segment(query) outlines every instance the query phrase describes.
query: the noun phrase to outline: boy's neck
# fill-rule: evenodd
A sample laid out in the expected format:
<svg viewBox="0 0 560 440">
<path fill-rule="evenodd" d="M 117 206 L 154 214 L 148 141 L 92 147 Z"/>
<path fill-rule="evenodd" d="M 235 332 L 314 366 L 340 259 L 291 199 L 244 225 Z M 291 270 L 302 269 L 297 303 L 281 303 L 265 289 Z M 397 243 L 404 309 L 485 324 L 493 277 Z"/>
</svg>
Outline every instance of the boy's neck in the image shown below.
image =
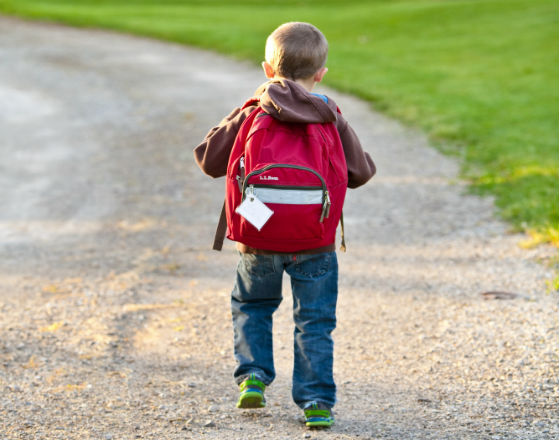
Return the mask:
<svg viewBox="0 0 560 440">
<path fill-rule="evenodd" d="M 292 80 L 300 85 L 305 88 L 308 92 L 312 92 L 314 87 L 316 83 L 313 78 L 312 76 L 311 78 L 305 79 L 300 79 Z M 276 75 L 275 79 L 280 79 L 278 80 L 285 79 L 289 79 L 287 78 L 281 77 Z"/>
<path fill-rule="evenodd" d="M 315 85 L 316 84 L 312 77 L 309 79 L 299 79 L 295 80 L 295 82 L 303 86 L 308 92 L 312 92 Z"/>
<path fill-rule="evenodd" d="M 310 93 L 313 91 L 313 87 L 315 87 L 315 81 L 313 81 L 313 78 L 310 78 L 306 79 L 296 79 L 295 83 L 296 82 L 297 83 Z"/>
</svg>

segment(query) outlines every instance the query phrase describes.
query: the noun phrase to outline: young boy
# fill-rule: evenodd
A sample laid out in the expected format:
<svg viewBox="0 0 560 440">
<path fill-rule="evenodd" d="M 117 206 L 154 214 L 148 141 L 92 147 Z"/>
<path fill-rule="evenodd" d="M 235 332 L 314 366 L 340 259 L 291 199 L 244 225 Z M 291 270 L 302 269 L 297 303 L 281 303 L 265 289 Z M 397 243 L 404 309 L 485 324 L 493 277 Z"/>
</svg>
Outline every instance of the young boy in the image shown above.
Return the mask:
<svg viewBox="0 0 560 440">
<path fill-rule="evenodd" d="M 333 376 L 333 342 L 331 334 L 336 324 L 336 306 L 338 290 L 338 268 L 334 242 L 321 247 L 288 254 L 253 248 L 241 243 L 236 244 L 241 256 L 231 300 L 234 334 L 234 350 L 237 366 L 233 375 L 240 388 L 238 408 L 257 408 L 265 406 L 264 390 L 275 378 L 272 336 L 272 316 L 282 300 L 281 289 L 283 270 L 291 276 L 295 328 L 294 337 L 294 361 L 292 395 L 295 402 L 304 412 L 307 426 L 330 426 L 334 421 L 331 410 L 336 400 Z M 311 93 L 315 84 L 321 81 L 328 70 L 325 66 L 328 48 L 327 40 L 315 26 L 307 23 L 293 22 L 281 25 L 267 38 L 265 60 L 262 64 L 268 81 L 255 92 L 255 104 L 241 109 L 237 108 L 216 127 L 211 130 L 203 141 L 194 151 L 196 162 L 205 173 L 213 177 L 226 176 L 229 157 L 237 134 L 243 122 L 258 105 L 267 113 L 278 120 L 290 123 L 335 123 L 342 144 L 348 172 L 348 188 L 354 188 L 364 184 L 375 174 L 375 166 L 369 155 L 363 151 L 359 141 L 352 129 L 337 110 L 337 105 L 328 97 Z"/>
</svg>

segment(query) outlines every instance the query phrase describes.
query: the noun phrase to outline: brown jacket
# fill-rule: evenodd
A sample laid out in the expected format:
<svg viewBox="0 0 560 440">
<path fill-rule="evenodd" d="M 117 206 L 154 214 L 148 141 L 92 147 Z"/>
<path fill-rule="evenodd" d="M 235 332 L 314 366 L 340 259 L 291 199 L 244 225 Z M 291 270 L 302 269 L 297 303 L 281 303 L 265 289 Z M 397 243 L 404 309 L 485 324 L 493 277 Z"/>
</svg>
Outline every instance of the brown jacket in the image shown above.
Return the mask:
<svg viewBox="0 0 560 440">
<path fill-rule="evenodd" d="M 310 93 L 298 84 L 289 80 L 273 80 L 264 84 L 257 89 L 255 96 L 263 109 L 277 119 L 288 122 L 312 123 L 335 122 L 340 136 L 346 159 L 348 171 L 348 188 L 355 188 L 364 184 L 375 174 L 376 170 L 374 163 L 368 153 L 364 152 L 354 131 L 347 122 L 337 110 L 336 103 L 325 96 Z M 245 108 L 237 108 L 208 133 L 203 142 L 194 149 L 195 160 L 203 172 L 212 177 L 221 177 L 226 175 L 229 157 L 237 134 L 243 122 L 255 108 L 256 104 Z M 241 252 L 252 253 L 270 253 L 265 250 L 257 250 L 238 243 L 238 248 Z M 316 253 L 334 250 L 334 243 L 329 246 L 298 253 Z"/>
</svg>

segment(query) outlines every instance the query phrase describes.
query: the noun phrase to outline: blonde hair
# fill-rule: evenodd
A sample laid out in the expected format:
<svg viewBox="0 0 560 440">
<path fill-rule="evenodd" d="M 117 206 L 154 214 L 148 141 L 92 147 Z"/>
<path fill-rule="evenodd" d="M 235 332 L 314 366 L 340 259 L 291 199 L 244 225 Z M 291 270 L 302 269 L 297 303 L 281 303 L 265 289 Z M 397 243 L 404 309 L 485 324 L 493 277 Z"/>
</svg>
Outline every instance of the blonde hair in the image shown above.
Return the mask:
<svg viewBox="0 0 560 440">
<path fill-rule="evenodd" d="M 302 22 L 290 22 L 282 25 L 272 32 L 267 39 L 265 53 L 265 59 L 272 67 L 276 75 L 293 80 L 309 78 L 325 66 L 328 52 L 328 43 L 321 31 L 311 24 Z"/>
</svg>

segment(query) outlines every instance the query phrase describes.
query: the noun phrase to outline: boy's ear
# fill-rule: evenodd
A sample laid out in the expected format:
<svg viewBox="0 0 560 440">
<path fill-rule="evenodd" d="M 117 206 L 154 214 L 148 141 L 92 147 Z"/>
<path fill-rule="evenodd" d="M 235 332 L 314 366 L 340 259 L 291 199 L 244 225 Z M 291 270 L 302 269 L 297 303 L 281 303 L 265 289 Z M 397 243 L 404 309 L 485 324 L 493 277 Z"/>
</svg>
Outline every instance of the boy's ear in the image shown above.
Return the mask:
<svg viewBox="0 0 560 440">
<path fill-rule="evenodd" d="M 318 82 L 317 83 L 321 82 L 328 70 L 328 68 L 324 67 L 323 67 L 316 72 L 313 78 L 314 82 Z"/>
<path fill-rule="evenodd" d="M 261 63 L 266 77 L 270 79 L 274 78 L 275 75 L 274 70 L 270 64 L 267 62 L 265 61 Z"/>
</svg>

